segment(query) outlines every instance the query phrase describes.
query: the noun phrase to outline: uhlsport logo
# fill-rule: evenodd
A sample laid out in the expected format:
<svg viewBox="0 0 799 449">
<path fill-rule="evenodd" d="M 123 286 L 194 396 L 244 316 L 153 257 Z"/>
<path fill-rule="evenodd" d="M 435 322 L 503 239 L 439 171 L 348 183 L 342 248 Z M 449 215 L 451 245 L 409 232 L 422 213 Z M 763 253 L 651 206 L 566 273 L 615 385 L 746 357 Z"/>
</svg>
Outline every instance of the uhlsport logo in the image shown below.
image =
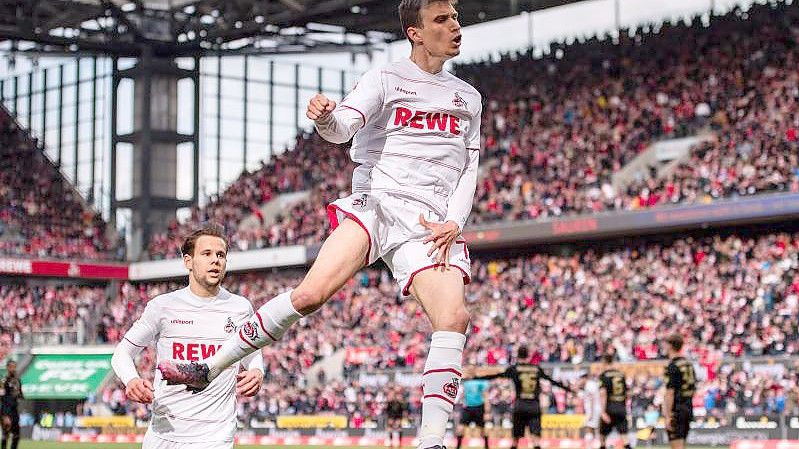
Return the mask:
<svg viewBox="0 0 799 449">
<path fill-rule="evenodd" d="M 452 102 L 454 106 L 461 108 L 465 108 L 469 105 L 468 104 L 457 92 L 454 94 L 454 98 Z"/>
<path fill-rule="evenodd" d="M 443 391 L 449 396 L 453 399 L 457 397 L 459 386 L 459 380 L 457 377 L 453 377 L 451 383 L 446 383 L 443 387 Z"/>
<path fill-rule="evenodd" d="M 225 333 L 232 333 L 235 329 L 235 325 L 233 322 L 231 317 L 227 317 L 227 321 L 224 327 L 224 328 Z"/>
<path fill-rule="evenodd" d="M 246 323 L 245 323 L 242 329 L 246 337 L 251 340 L 254 340 L 258 338 L 258 334 L 257 329 L 253 324 L 252 322 L 248 322 Z"/>
</svg>

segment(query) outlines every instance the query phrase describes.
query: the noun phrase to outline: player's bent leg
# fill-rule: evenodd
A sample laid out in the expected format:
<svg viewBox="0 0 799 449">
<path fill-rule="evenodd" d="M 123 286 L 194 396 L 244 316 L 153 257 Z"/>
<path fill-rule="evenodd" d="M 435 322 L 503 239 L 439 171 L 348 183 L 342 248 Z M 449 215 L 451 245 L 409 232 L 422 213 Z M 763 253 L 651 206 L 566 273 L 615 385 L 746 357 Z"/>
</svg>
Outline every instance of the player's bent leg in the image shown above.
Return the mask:
<svg viewBox="0 0 799 449">
<path fill-rule="evenodd" d="M 282 293 L 260 307 L 255 314 L 249 317 L 239 331 L 226 341 L 213 356 L 200 363 L 179 363 L 169 360 L 161 361 L 157 367 L 168 384 L 185 384 L 193 391 L 199 391 L 203 389 L 224 370 L 260 348 L 280 340 L 290 326 L 304 316 L 318 309 L 363 266 L 370 247 L 369 236 L 361 226 L 348 218 L 338 226 L 324 242 L 317 258 L 301 283 L 295 290 Z"/>
<path fill-rule="evenodd" d="M 323 244 L 315 261 L 299 286 L 295 288 L 291 295 L 293 306 L 304 316 L 317 310 L 356 273 L 363 267 L 370 248 L 369 236 L 360 225 L 350 219 L 345 219 L 335 229 Z"/>
<path fill-rule="evenodd" d="M 466 340 L 464 333 L 468 325 L 469 315 L 465 307 L 463 275 L 459 270 L 452 268 L 445 271 L 437 270 L 431 268 L 417 273 L 413 280 L 410 290 L 420 303 L 431 321 L 434 332 L 431 339 L 430 350 L 424 367 L 423 382 L 422 418 L 419 433 L 419 448 L 442 446 L 447 422 L 452 412 L 459 388 L 461 376 L 462 355 Z"/>
</svg>

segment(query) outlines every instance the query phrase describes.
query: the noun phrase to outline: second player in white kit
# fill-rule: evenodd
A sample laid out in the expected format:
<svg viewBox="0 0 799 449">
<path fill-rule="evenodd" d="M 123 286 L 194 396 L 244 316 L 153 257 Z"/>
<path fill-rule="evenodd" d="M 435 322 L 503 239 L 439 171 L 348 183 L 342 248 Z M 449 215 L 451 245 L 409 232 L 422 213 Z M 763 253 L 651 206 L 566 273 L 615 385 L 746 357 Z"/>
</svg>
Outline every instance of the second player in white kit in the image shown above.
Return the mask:
<svg viewBox="0 0 799 449">
<path fill-rule="evenodd" d="M 228 337 L 238 332 L 249 332 L 246 319 L 254 313 L 249 301 L 218 286 L 224 276 L 224 262 L 215 261 L 208 264 L 208 272 L 212 273 L 210 284 L 217 284 L 209 291 L 200 288 L 201 297 L 191 290 L 199 282 L 191 278 L 189 287 L 157 296 L 148 302 L 140 318 L 133 324 L 115 350 L 112 365 L 118 377 L 128 388 L 128 394 L 131 399 L 147 403 L 152 401 L 151 421 L 143 442 L 143 449 L 173 449 L 232 448 L 236 424 L 236 404 L 237 382 L 246 376 L 239 373 L 240 366 L 244 366 L 249 376 L 250 385 L 245 386 L 243 394 L 252 395 L 258 391 L 263 375 L 263 361 L 260 351 L 255 351 L 239 363 L 235 363 L 224 371 L 202 392 L 191 393 L 182 386 L 168 386 L 156 370 L 152 394 L 147 396 L 147 387 L 142 393 L 147 397 L 137 398 L 138 392 L 129 389 L 144 384 L 132 360 L 143 348 L 155 345 L 157 360 L 198 361 L 211 357 Z M 205 235 L 197 239 L 195 262 L 212 249 L 206 247 L 211 239 L 222 240 L 216 237 Z M 194 263 L 194 271 L 201 271 L 205 266 Z M 192 272 L 191 277 L 205 274 Z M 221 241 L 218 246 L 214 251 L 220 251 Z"/>
</svg>

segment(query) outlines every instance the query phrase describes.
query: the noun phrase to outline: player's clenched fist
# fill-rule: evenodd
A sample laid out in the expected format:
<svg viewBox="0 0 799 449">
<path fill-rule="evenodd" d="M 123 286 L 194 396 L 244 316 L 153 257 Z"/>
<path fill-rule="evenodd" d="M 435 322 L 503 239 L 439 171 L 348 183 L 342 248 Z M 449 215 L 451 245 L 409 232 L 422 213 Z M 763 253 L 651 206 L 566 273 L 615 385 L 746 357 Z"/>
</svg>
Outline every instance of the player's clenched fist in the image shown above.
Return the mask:
<svg viewBox="0 0 799 449">
<path fill-rule="evenodd" d="M 334 110 L 336 106 L 336 102 L 321 94 L 316 94 L 310 101 L 307 109 L 306 116 L 311 120 L 315 121 L 326 116 Z"/>
<path fill-rule="evenodd" d="M 153 399 L 153 392 L 154 390 L 151 382 L 138 378 L 134 378 L 128 382 L 125 392 L 128 398 L 134 401 L 147 404 L 151 403 Z"/>
</svg>

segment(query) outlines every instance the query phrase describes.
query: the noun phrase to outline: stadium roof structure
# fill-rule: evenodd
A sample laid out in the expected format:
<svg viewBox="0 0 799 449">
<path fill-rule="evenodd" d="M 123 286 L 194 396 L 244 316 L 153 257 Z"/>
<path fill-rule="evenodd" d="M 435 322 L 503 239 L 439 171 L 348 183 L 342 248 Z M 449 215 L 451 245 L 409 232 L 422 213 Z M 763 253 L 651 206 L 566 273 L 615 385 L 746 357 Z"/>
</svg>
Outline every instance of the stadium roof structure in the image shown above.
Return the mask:
<svg viewBox="0 0 799 449">
<path fill-rule="evenodd" d="M 199 56 L 211 54 L 270 54 L 342 51 L 366 51 L 376 44 L 402 38 L 396 12 L 397 0 L 94 0 L 0 0 L 0 40 L 11 41 L 10 52 L 62 55 L 87 54 L 127 57 L 139 57 L 145 49 L 153 55 L 164 57 Z M 523 11 L 534 11 L 581 1 L 573 0 L 460 0 L 459 8 L 463 26 L 515 15 Z"/>
</svg>

